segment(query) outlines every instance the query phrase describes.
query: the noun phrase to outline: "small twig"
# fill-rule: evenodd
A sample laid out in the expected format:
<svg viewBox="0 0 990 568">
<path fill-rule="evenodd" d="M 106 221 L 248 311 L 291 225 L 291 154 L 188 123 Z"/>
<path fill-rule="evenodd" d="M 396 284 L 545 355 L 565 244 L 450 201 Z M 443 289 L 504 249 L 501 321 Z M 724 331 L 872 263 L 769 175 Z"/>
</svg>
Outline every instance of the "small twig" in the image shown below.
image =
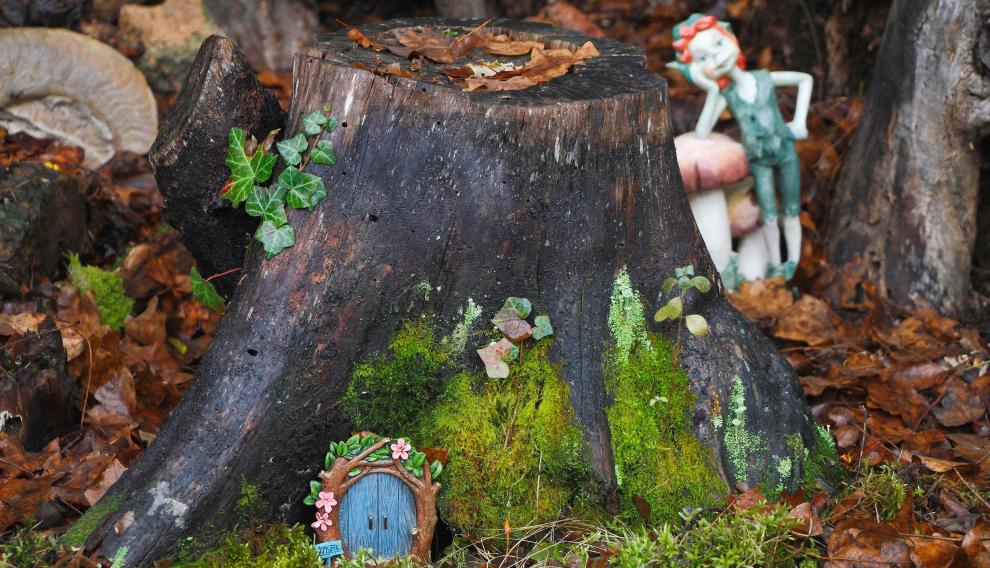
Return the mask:
<svg viewBox="0 0 990 568">
<path fill-rule="evenodd" d="M 215 279 L 235 273 L 240 271 L 242 269 L 239 267 L 233 268 L 223 272 L 205 278 L 205 281 L 209 282 Z"/>
<path fill-rule="evenodd" d="M 959 472 L 960 471 L 953 469 L 959 478 L 963 483 L 983 504 L 990 511 L 990 504 L 984 498 Z"/>
<path fill-rule="evenodd" d="M 17 469 L 30 476 L 33 475 L 32 472 L 15 463 L 3 458 L 0 458 L 0 462 L 5 463 Z"/>
<path fill-rule="evenodd" d="M 85 392 L 81 415 L 80 429 L 84 428 L 86 412 L 92 377 L 93 359 L 92 347 L 89 338 L 83 334 L 79 334 L 83 338 L 87 345 L 86 351 L 88 356 L 87 367 L 87 375 L 85 383 Z"/>
<path fill-rule="evenodd" d="M 490 18 L 463 36 L 461 36 L 454 40 L 455 41 L 459 40 L 463 40 L 468 37 L 487 26 L 487 25 L 493 21 L 491 18 Z"/>
</svg>

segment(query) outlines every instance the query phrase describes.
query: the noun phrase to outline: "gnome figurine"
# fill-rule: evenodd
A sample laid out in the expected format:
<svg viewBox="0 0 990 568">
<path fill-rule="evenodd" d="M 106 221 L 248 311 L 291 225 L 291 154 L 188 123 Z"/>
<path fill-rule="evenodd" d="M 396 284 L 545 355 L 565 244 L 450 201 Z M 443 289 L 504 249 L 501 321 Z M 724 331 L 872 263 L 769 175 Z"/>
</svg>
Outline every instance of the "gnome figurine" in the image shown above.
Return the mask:
<svg viewBox="0 0 990 568">
<path fill-rule="evenodd" d="M 696 138 L 708 138 L 721 113 L 727 107 L 738 123 L 742 134 L 741 139 L 754 181 L 757 200 L 761 210 L 762 233 L 768 252 L 767 276 L 781 276 L 790 279 L 799 263 L 801 249 L 800 200 L 800 169 L 794 141 L 807 137 L 806 123 L 813 83 L 812 75 L 792 71 L 770 72 L 766 70 L 746 71 L 744 57 L 728 23 L 720 22 L 713 16 L 694 14 L 674 27 L 674 47 L 677 53 L 677 61 L 667 65 L 681 72 L 689 81 L 707 92 L 706 100 L 695 130 Z M 798 93 L 793 120 L 785 123 L 776 99 L 774 89 L 779 86 L 797 87 Z M 787 254 L 786 260 L 781 260 L 780 229 L 778 222 L 778 203 L 775 176 L 779 181 L 779 191 L 782 213 L 782 222 Z"/>
</svg>

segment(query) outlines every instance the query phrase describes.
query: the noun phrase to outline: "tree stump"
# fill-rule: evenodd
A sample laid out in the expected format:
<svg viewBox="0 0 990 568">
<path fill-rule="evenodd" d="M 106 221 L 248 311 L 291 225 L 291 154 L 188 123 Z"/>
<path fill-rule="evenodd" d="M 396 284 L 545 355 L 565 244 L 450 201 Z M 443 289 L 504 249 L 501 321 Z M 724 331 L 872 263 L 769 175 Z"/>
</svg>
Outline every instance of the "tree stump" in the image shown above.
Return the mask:
<svg viewBox="0 0 990 568">
<path fill-rule="evenodd" d="M 727 302 L 684 195 L 673 146 L 665 81 L 643 68 L 644 54 L 629 45 L 531 23 L 497 20 L 489 28 L 574 49 L 591 39 L 601 54 L 560 77 L 521 91 L 467 93 L 425 70 L 418 79 L 374 74 L 376 53 L 356 46 L 341 32 L 320 38 L 314 51 L 296 55 L 292 103 L 285 135 L 297 133 L 302 115 L 330 104 L 341 125 L 331 137 L 337 156 L 336 166 L 307 168 L 324 179 L 329 195 L 312 213 L 294 210 L 289 213 L 297 244 L 267 262 L 258 243 L 251 244 L 243 277 L 191 387 L 151 447 L 109 492 L 101 526 L 89 539 L 89 548 L 109 558 L 126 547 L 126 566 L 143 566 L 167 553 L 180 536 L 230 526 L 241 478 L 259 486 L 268 519 L 301 520 L 307 481 L 315 477 L 329 441 L 345 437 L 350 427 L 339 407 L 354 361 L 385 350 L 400 324 L 427 313 L 452 326 L 470 298 L 492 315 L 508 296 L 526 296 L 551 318 L 555 332 L 551 358 L 562 364 L 576 418 L 583 429 L 604 501 L 614 501 L 616 484 L 608 426 L 603 354 L 610 340 L 609 309 L 616 276 L 626 266 L 651 315 L 662 283 L 678 267 L 690 265 L 716 283 L 712 293 L 695 296 L 686 308 L 707 318 L 712 334 L 684 340 L 681 357 L 697 399 L 693 420 L 696 436 L 711 448 L 727 485 L 768 483 L 792 486 L 801 476 L 800 466 L 781 474 L 772 461 L 792 454 L 795 439 L 814 450 L 821 440 L 794 372 L 765 337 Z M 717 425 L 743 390 L 748 403 L 736 412 L 765 443 L 736 470 Z M 363 27 L 368 38 L 392 28 L 420 25 L 471 30 L 481 21 L 415 20 Z M 115 532 L 113 524 L 133 510 L 133 524 Z M 678 328 L 669 324 L 654 329 L 675 342 Z M 481 369 L 472 344 L 463 360 Z"/>
</svg>

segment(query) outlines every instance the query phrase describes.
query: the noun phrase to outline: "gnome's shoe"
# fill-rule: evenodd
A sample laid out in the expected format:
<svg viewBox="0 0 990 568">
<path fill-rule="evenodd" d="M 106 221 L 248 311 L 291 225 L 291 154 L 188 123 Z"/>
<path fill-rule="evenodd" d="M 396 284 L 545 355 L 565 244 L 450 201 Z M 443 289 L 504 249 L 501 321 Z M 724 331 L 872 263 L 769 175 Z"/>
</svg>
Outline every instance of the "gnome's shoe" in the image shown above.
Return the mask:
<svg viewBox="0 0 990 568">
<path fill-rule="evenodd" d="M 796 271 L 797 265 L 794 261 L 787 261 L 779 264 L 769 264 L 767 271 L 767 277 L 770 278 L 780 276 L 786 280 L 790 280 Z"/>
</svg>

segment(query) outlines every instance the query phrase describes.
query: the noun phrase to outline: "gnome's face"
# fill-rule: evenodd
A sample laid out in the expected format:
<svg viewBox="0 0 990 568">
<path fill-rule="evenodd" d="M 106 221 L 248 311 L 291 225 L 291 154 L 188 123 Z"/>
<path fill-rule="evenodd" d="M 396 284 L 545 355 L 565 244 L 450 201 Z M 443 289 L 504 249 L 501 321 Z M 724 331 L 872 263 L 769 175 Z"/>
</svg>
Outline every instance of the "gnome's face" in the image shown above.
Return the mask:
<svg viewBox="0 0 990 568">
<path fill-rule="evenodd" d="M 716 29 L 712 28 L 697 33 L 690 43 L 688 49 L 691 55 L 691 69 L 693 74 L 702 74 L 711 80 L 715 80 L 728 74 L 737 64 L 740 53 L 739 47 L 732 37 Z"/>
</svg>

